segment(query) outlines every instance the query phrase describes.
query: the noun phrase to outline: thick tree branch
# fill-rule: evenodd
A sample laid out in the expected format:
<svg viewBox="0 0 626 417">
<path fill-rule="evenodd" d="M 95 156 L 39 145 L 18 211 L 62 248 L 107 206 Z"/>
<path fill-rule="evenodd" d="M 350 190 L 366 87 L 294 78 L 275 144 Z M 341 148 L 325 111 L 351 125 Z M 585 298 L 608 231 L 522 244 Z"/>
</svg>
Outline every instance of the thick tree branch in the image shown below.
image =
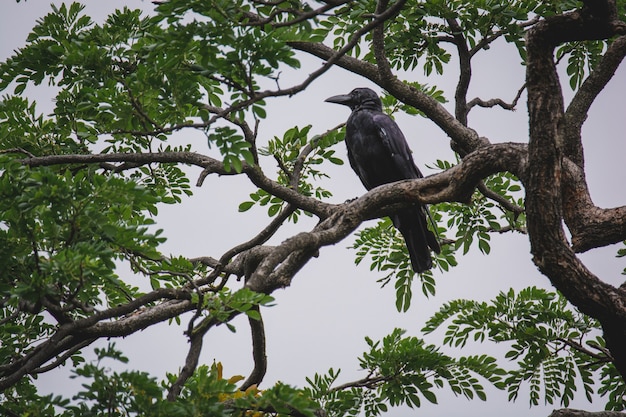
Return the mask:
<svg viewBox="0 0 626 417">
<path fill-rule="evenodd" d="M 370 80 L 386 90 L 402 102 L 412 106 L 421 111 L 447 134 L 465 154 L 488 144 L 487 140 L 479 137 L 477 133 L 460 122 L 432 97 L 410 86 L 395 78 L 389 81 L 381 78 L 376 65 L 350 57 L 345 56 L 336 61 L 336 65 Z M 321 59 L 328 59 L 334 55 L 335 51 L 331 48 L 321 43 L 300 42 L 292 42 L 288 44 L 297 50 L 309 53 Z"/>
<path fill-rule="evenodd" d="M 224 175 L 238 175 L 233 171 L 227 171 L 222 162 L 207 156 L 194 152 L 160 152 L 158 153 L 123 153 L 75 155 L 56 155 L 28 158 L 22 159 L 22 163 L 31 167 L 48 166 L 63 164 L 90 164 L 106 162 L 113 162 L 132 163 L 136 166 L 154 163 L 175 163 L 186 164 L 200 167 L 209 173 Z M 302 195 L 292 188 L 286 187 L 266 177 L 260 167 L 243 163 L 243 173 L 247 175 L 253 184 L 273 195 L 319 217 L 324 218 L 331 214 L 333 205 Z"/>
<path fill-rule="evenodd" d="M 247 282 L 247 286 L 254 291 L 268 293 L 289 285 L 294 275 L 321 247 L 337 243 L 357 228 L 363 221 L 384 216 L 414 203 L 427 204 L 448 201 L 468 202 L 474 189 L 482 178 L 499 171 L 511 171 L 520 178 L 525 178 L 526 145 L 508 143 L 487 146 L 476 151 L 469 155 L 459 164 L 444 172 L 420 180 L 409 180 L 377 187 L 359 198 L 336 208 L 333 214 L 318 224 L 312 231 L 301 233 L 286 240 L 263 255 L 258 266 Z"/>
<path fill-rule="evenodd" d="M 563 164 L 564 168 L 563 199 L 563 213 L 565 222 L 571 234 L 572 249 L 577 252 L 583 252 L 593 248 L 601 247 L 626 240 L 626 206 L 605 209 L 595 206 L 592 201 L 587 185 L 583 169 L 579 165 L 565 158 Z"/>
<path fill-rule="evenodd" d="M 606 52 L 600 61 L 581 86 L 570 103 L 565 114 L 565 119 L 566 123 L 564 153 L 568 158 L 582 168 L 584 167 L 584 160 L 581 136 L 581 129 L 587 117 L 589 109 L 599 94 L 611 79 L 626 55 L 626 35 L 618 38 L 610 44 Z"/>
<path fill-rule="evenodd" d="M 564 121 L 565 117 L 562 94 L 553 58 L 554 48 L 562 42 L 589 39 L 603 39 L 626 31 L 626 24 L 617 20 L 617 14 L 614 1 L 587 1 L 582 10 L 545 19 L 530 29 L 527 35 L 527 80 L 530 133 L 528 177 L 526 183 L 526 208 L 528 229 L 534 263 L 566 297 L 583 312 L 599 320 L 602 325 L 606 342 L 615 359 L 615 364 L 622 376 L 626 376 L 626 358 L 623 354 L 626 349 L 626 291 L 614 287 L 602 281 L 588 270 L 570 248 L 561 225 L 563 220 L 562 193 L 563 176 Z"/>
<path fill-rule="evenodd" d="M 571 409 L 558 409 L 560 410 L 555 410 L 547 417 L 626 417 L 626 413 L 619 412 L 613 411 L 605 411 L 593 412 L 581 410 Z"/>
</svg>

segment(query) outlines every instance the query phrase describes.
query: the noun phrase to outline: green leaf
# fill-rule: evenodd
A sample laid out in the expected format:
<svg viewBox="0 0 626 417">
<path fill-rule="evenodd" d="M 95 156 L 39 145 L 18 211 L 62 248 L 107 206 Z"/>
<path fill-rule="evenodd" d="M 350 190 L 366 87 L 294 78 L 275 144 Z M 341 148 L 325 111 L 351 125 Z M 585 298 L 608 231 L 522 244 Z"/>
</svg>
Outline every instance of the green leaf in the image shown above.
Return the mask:
<svg viewBox="0 0 626 417">
<path fill-rule="evenodd" d="M 251 207 L 255 205 L 255 202 L 253 201 L 247 201 L 242 203 L 241 203 L 238 208 L 239 213 L 240 212 L 243 212 L 248 211 Z"/>
</svg>

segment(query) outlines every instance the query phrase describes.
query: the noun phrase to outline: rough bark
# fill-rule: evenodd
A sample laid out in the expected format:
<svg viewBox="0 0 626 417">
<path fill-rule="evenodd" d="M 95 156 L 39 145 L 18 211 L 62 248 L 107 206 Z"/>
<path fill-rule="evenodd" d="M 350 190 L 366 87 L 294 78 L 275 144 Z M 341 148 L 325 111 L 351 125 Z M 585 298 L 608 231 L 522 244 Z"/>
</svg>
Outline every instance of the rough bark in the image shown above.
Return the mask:
<svg viewBox="0 0 626 417">
<path fill-rule="evenodd" d="M 577 40 L 604 39 L 626 31 L 626 24 L 618 21 L 614 2 L 610 1 L 585 2 L 583 9 L 567 14 L 546 19 L 530 29 L 527 35 L 527 75 L 528 105 L 530 132 L 529 145 L 529 173 L 526 183 L 526 205 L 529 237 L 534 261 L 543 274 L 547 276 L 555 287 L 583 312 L 599 320 L 603 328 L 607 346 L 614 358 L 614 362 L 621 375 L 626 378 L 626 291 L 603 282 L 589 270 L 577 257 L 567 241 L 562 225 L 564 215 L 562 195 L 584 195 L 585 191 L 570 185 L 564 186 L 568 179 L 566 172 L 565 149 L 572 153 L 575 160 L 582 157 L 582 145 L 569 143 L 566 148 L 567 125 L 561 89 L 553 57 L 554 48 L 562 42 Z M 586 214 L 593 214 L 593 210 L 587 207 Z M 578 165 L 583 166 L 581 158 Z M 583 223 L 585 218 L 578 218 Z"/>
<path fill-rule="evenodd" d="M 593 412 L 581 410 L 573 409 L 568 409 L 564 409 L 554 410 L 548 417 L 626 417 L 626 413 L 619 412 L 613 411 L 605 411 Z"/>
</svg>

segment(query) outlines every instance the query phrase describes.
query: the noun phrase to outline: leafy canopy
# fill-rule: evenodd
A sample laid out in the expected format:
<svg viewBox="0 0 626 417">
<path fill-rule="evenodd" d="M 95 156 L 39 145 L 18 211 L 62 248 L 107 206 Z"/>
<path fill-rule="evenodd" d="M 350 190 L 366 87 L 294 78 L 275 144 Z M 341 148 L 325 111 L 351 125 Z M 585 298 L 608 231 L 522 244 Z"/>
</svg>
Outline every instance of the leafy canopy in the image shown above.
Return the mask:
<svg viewBox="0 0 626 417">
<path fill-rule="evenodd" d="M 227 265 L 237 266 L 236 249 L 217 261 L 162 254 L 163 233 L 155 221 L 160 205 L 179 203 L 192 194 L 186 165 L 202 166 L 204 174 L 247 175 L 257 188 L 238 206 L 241 213 L 263 206 L 270 218 L 296 222 L 300 216 L 314 213 L 287 200 L 288 189 L 308 198 L 326 202 L 333 194 L 321 185 L 329 166 L 344 164 L 334 148 L 345 134 L 340 126 L 318 135 L 312 125 L 294 126 L 257 145 L 257 126 L 272 117 L 268 103 L 275 97 L 297 94 L 325 71 L 315 72 L 301 85 L 281 89 L 281 71 L 302 65 L 294 48 L 296 42 L 324 43 L 338 50 L 345 47 L 349 57 L 375 64 L 372 31 L 353 36 L 375 17 L 376 1 L 341 2 L 320 12 L 310 2 L 210 1 L 161 1 L 151 16 L 126 8 L 112 13 L 103 24 L 95 24 L 78 3 L 56 6 L 34 26 L 25 46 L 0 65 L 0 172 L 0 357 L 7 359 L 0 369 L 7 388 L 0 395 L 0 410 L 11 415 L 183 415 L 316 415 L 321 407 L 331 416 L 384 414 L 390 406 L 437 403 L 437 391 L 445 389 L 470 399 L 486 400 L 486 386 L 508 391 L 509 400 L 516 400 L 524 383 L 530 387 L 530 403 L 569 404 L 580 387 L 590 400 L 594 392 L 607 397 L 606 408 L 625 409 L 625 386 L 607 354 L 598 323 L 573 309 L 561 295 L 536 288 L 503 292 L 490 302 L 457 300 L 447 303 L 424 325 L 423 334 L 444 331 L 443 346 L 461 348 L 471 342 L 503 343 L 507 350 L 503 361 L 487 355 L 452 357 L 437 346 L 397 329 L 378 342 L 366 337 L 368 349 L 359 360 L 365 379 L 341 384 L 339 369 L 307 378 L 308 386 L 297 388 L 280 383 L 261 391 L 254 385 L 241 391 L 236 384 L 244 377 L 224 378 L 221 363 L 196 367 L 173 402 L 165 398 L 177 375 L 167 375 L 162 381 L 141 371 L 115 371 L 106 363 L 129 361 L 113 344 L 95 350 L 95 361 L 86 361 L 83 352 L 97 338 L 125 335 L 123 330 L 92 332 L 94 323 L 109 325 L 157 307 L 167 313 L 145 322 L 149 326 L 194 310 L 187 330 L 190 338 L 224 322 L 241 313 L 260 322 L 259 306 L 269 306 L 273 297 L 241 287 L 232 277 Z M 443 74 L 452 60 L 451 41 L 461 34 L 472 57 L 500 38 L 514 46 L 525 61 L 524 29 L 540 19 L 579 7 L 576 1 L 439 1 L 408 1 L 384 27 L 384 49 L 391 68 L 405 73 Z M 430 207 L 444 250 L 435 260 L 436 270 L 445 272 L 459 264 L 457 257 L 474 249 L 489 255 L 492 233 L 526 232 L 520 182 L 508 172 L 486 177 L 483 185 L 499 198 L 495 200 L 476 190 L 469 204 L 445 202 Z M 353 246 L 357 264 L 365 262 L 380 275 L 382 285 L 394 282 L 398 311 L 409 311 L 416 282 L 425 296 L 435 296 L 437 271 L 414 275 L 401 239 L 387 218 L 357 232 Z M 606 41 L 566 43 L 558 49 L 557 60 L 565 60 L 570 87 L 577 90 L 608 45 Z M 40 396 L 33 381 L 37 375 L 70 361 L 84 388 L 71 399 L 56 395 Z M 37 85 L 49 87 L 55 94 L 53 109 L 40 110 L 30 97 Z M 382 99 L 389 114 L 425 115 L 388 94 Z M 448 99 L 438 87 L 409 80 L 410 85 L 442 104 Z M 118 272 L 126 269 L 145 279 L 147 285 L 135 286 Z M 205 142 L 177 142 L 189 131 L 200 134 Z M 279 171 L 266 177 L 259 167 L 272 160 Z M 443 172 L 460 162 L 437 160 L 433 166 Z M 54 345 L 46 362 L 36 363 L 37 354 Z M 106 155 L 109 159 L 88 159 L 95 155 Z M 64 326 L 76 326 L 63 336 Z"/>
</svg>

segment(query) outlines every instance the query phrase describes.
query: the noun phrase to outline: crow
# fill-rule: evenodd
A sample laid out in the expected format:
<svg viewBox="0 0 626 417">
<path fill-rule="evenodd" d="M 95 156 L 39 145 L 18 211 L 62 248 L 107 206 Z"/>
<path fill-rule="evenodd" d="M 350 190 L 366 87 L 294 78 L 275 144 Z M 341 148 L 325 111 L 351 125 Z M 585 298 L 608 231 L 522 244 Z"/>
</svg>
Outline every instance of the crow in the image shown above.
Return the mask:
<svg viewBox="0 0 626 417">
<path fill-rule="evenodd" d="M 350 164 L 367 190 L 385 184 L 407 179 L 423 178 L 422 174 L 413 161 L 411 151 L 402 132 L 393 119 L 382 111 L 382 102 L 376 93 L 368 88 L 356 88 L 348 94 L 332 96 L 324 101 L 348 106 L 352 111 L 347 121 L 345 139 Z M 440 253 L 440 246 L 436 237 L 427 227 L 427 214 L 425 208 L 419 204 L 399 211 L 390 216 L 394 226 L 401 232 L 407 246 L 413 270 L 417 273 L 421 273 L 432 268 L 431 250 Z"/>
</svg>

